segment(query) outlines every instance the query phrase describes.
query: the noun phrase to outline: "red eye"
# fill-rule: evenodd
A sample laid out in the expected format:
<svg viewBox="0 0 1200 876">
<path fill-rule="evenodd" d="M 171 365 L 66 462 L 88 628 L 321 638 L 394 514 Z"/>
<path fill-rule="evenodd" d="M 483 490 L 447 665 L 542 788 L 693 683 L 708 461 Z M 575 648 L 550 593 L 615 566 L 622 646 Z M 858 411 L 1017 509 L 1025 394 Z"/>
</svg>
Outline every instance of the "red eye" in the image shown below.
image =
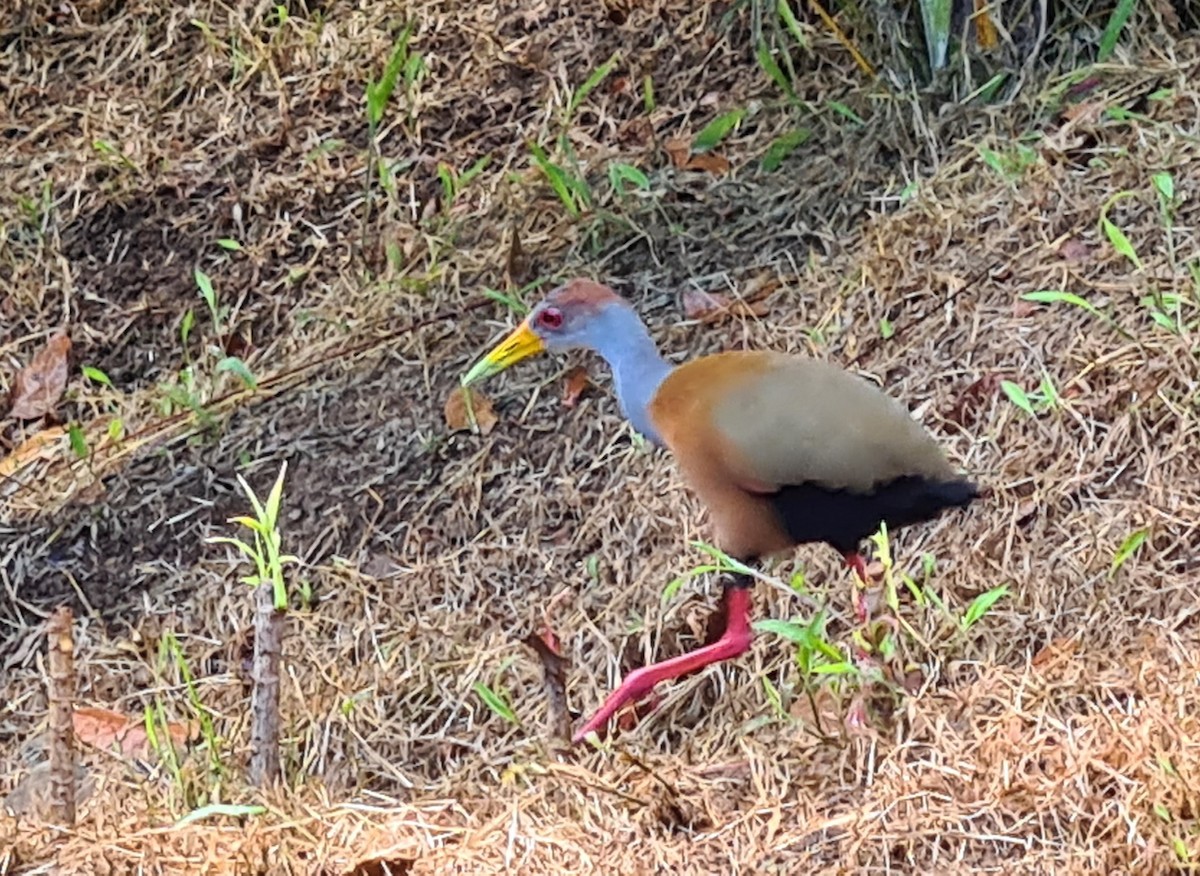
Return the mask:
<svg viewBox="0 0 1200 876">
<path fill-rule="evenodd" d="M 560 310 L 553 308 L 548 308 L 541 312 L 538 318 L 539 324 L 549 329 L 557 329 L 563 325 L 563 316 Z"/>
</svg>

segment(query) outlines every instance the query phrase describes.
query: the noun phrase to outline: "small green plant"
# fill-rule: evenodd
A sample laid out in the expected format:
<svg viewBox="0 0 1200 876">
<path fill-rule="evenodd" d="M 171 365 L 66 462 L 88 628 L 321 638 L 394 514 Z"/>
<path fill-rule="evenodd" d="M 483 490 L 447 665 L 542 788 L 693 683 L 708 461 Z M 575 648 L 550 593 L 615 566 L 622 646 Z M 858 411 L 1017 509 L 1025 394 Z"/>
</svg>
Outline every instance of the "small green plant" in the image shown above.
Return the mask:
<svg viewBox="0 0 1200 876">
<path fill-rule="evenodd" d="M 244 526 L 252 534 L 252 543 L 235 537 L 213 536 L 206 539 L 208 544 L 228 544 L 253 563 L 254 572 L 239 579 L 252 587 L 262 586 L 271 587 L 275 609 L 280 610 L 286 609 L 288 602 L 284 571 L 286 565 L 301 563 L 298 557 L 282 553 L 282 537 L 278 525 L 287 465 L 285 460 L 265 502 L 260 500 L 240 473 L 235 477 L 252 506 L 253 516 L 241 515 L 230 518 L 229 522 Z"/>
<path fill-rule="evenodd" d="M 1144 265 L 1134 247 L 1122 229 L 1108 218 L 1108 214 L 1113 205 L 1119 201 L 1134 196 L 1135 192 L 1123 191 L 1110 197 L 1101 208 L 1099 222 L 1101 229 L 1116 252 L 1125 257 L 1133 266 L 1139 270 L 1143 269 Z"/>
<path fill-rule="evenodd" d="M 489 710 L 507 722 L 519 726 L 520 722 L 515 712 L 508 702 L 506 697 L 494 690 L 483 682 L 477 681 L 472 684 L 472 689 Z"/>
<path fill-rule="evenodd" d="M 1035 418 L 1044 412 L 1058 408 L 1062 405 L 1061 397 L 1048 373 L 1044 372 L 1037 392 L 1028 392 L 1018 384 L 1012 381 L 1004 380 L 1000 381 L 1000 387 L 1004 394 L 1012 403 L 1030 416 Z"/>
<path fill-rule="evenodd" d="M 1109 59 L 1113 53 L 1122 31 L 1127 23 L 1136 4 L 1136 0 L 1118 0 L 1109 18 L 1101 37 L 1096 60 L 1103 62 Z"/>
<path fill-rule="evenodd" d="M 1133 532 L 1126 538 L 1114 554 L 1108 576 L 1111 581 L 1120 569 L 1133 555 L 1137 553 L 1147 540 L 1150 531 L 1149 527 L 1144 527 Z"/>
<path fill-rule="evenodd" d="M 692 150 L 698 152 L 710 151 L 715 148 L 731 133 L 738 127 L 747 114 L 745 109 L 734 109 L 716 117 L 697 133 L 691 144 Z"/>
<path fill-rule="evenodd" d="M 239 472 L 237 479 L 253 509 L 253 515 L 238 515 L 228 521 L 250 530 L 252 541 L 230 536 L 214 536 L 206 539 L 208 544 L 229 544 L 253 564 L 253 571 L 239 579 L 253 589 L 256 600 L 252 678 L 250 781 L 259 788 L 277 780 L 280 775 L 280 719 L 279 708 L 285 612 L 288 604 L 285 566 L 301 564 L 298 557 L 283 553 L 279 520 L 287 465 L 284 461 L 266 500 L 261 501 Z"/>
<path fill-rule="evenodd" d="M 582 176 L 568 170 L 551 159 L 543 147 L 531 140 L 528 145 L 534 163 L 544 176 L 570 216 L 578 219 L 584 210 L 590 208 L 592 201 L 592 194 L 587 182 Z"/>
<path fill-rule="evenodd" d="M 491 155 L 485 155 L 472 164 L 467 170 L 460 175 L 448 164 L 444 162 L 438 164 L 437 174 L 442 187 L 443 201 L 443 211 L 448 212 L 453 206 L 462 192 L 490 163 Z"/>
<path fill-rule="evenodd" d="M 1002 152 L 981 146 L 977 148 L 981 158 L 987 166 L 1009 183 L 1014 184 L 1023 178 L 1027 170 L 1037 164 L 1040 159 L 1038 151 L 1027 144 L 1018 142 L 1011 150 Z"/>
<path fill-rule="evenodd" d="M 766 152 L 760 162 L 761 169 L 766 172 L 772 172 L 778 169 L 784 160 L 799 146 L 808 140 L 811 135 L 811 130 L 804 128 L 799 128 L 783 134 L 773 140 L 769 145 Z"/>
</svg>

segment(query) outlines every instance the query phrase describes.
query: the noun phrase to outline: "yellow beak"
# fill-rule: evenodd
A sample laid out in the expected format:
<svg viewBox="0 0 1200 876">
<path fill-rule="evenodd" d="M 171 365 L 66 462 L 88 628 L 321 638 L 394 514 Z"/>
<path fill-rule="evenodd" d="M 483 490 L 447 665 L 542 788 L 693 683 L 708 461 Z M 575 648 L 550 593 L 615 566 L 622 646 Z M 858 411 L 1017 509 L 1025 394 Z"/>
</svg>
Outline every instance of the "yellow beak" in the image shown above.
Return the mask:
<svg viewBox="0 0 1200 876">
<path fill-rule="evenodd" d="M 545 346 L 542 340 L 530 327 L 528 320 L 525 320 L 502 341 L 473 366 L 461 380 L 463 386 L 483 380 L 530 356 L 544 351 Z"/>
</svg>

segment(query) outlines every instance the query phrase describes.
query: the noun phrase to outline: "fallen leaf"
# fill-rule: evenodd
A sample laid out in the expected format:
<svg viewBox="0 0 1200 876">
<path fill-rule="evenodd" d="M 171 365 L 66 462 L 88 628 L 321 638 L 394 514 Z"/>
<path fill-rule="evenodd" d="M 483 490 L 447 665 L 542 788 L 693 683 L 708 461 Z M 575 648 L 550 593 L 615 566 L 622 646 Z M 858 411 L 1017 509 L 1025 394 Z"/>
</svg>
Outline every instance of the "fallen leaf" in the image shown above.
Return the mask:
<svg viewBox="0 0 1200 876">
<path fill-rule="evenodd" d="M 718 176 L 728 173 L 731 167 L 730 163 L 724 156 L 714 153 L 706 152 L 690 156 L 684 165 L 684 169 L 705 172 Z"/>
<path fill-rule="evenodd" d="M 760 317 L 765 315 L 769 309 L 763 300 L 748 301 L 738 298 L 733 298 L 723 293 L 712 293 L 690 289 L 683 292 L 682 301 L 685 318 L 696 319 L 706 322 L 712 322 L 728 317 Z"/>
<path fill-rule="evenodd" d="M 1018 298 L 1013 301 L 1012 310 L 1014 319 L 1026 319 L 1038 312 L 1041 308 L 1035 303 L 1022 298 Z"/>
<path fill-rule="evenodd" d="M 586 369 L 581 366 L 574 366 L 566 375 L 564 379 L 564 387 L 562 401 L 563 405 L 568 408 L 574 408 L 585 390 L 592 385 L 590 378 Z"/>
<path fill-rule="evenodd" d="M 547 627 L 536 633 L 532 633 L 525 637 L 524 643 L 537 653 L 543 666 L 543 686 L 547 699 L 549 723 L 554 729 L 555 735 L 563 739 L 570 739 L 570 720 L 566 692 L 566 673 L 569 662 L 563 657 L 558 639 L 552 630 Z"/>
<path fill-rule="evenodd" d="M 1057 252 L 1060 257 L 1068 261 L 1079 263 L 1090 261 L 1094 250 L 1085 242 L 1075 237 L 1069 237 L 1059 245 Z"/>
<path fill-rule="evenodd" d="M 1031 660 L 1031 665 L 1039 668 L 1048 663 L 1057 662 L 1061 658 L 1073 655 L 1078 648 L 1078 640 L 1070 637 L 1057 637 L 1037 652 Z"/>
<path fill-rule="evenodd" d="M 961 426 L 967 427 L 975 420 L 977 411 L 982 401 L 996 393 L 999 389 L 1001 380 L 998 374 L 990 373 L 981 377 L 966 387 L 958 397 L 945 415 L 947 419 Z"/>
<path fill-rule="evenodd" d="M 609 86 L 609 93 L 614 95 L 628 92 L 630 88 L 630 79 L 626 76 L 618 76 L 613 78 Z"/>
<path fill-rule="evenodd" d="M 664 143 L 664 149 L 667 153 L 673 165 L 678 168 L 683 168 L 687 165 L 690 154 L 690 140 L 685 138 L 669 138 Z"/>
<path fill-rule="evenodd" d="M 622 145 L 643 147 L 652 141 L 654 132 L 652 122 L 644 116 L 639 116 L 622 123 L 618 129 L 617 140 Z"/>
<path fill-rule="evenodd" d="M 505 262 L 505 272 L 509 282 L 512 286 L 519 287 L 524 285 L 527 279 L 527 274 L 529 266 L 529 260 L 522 248 L 518 227 L 514 224 L 511 232 L 510 243 Z"/>
<path fill-rule="evenodd" d="M 490 400 L 480 392 L 460 386 L 451 393 L 444 406 L 444 419 L 451 431 L 468 430 L 474 431 L 476 427 L 481 434 L 488 435 L 499 421 Z"/>
<path fill-rule="evenodd" d="M 145 759 L 155 755 L 156 751 L 149 741 L 143 718 L 135 719 L 120 713 L 105 709 L 93 708 L 75 708 L 73 716 L 73 724 L 76 736 L 82 743 L 106 751 L 116 751 L 124 757 Z M 186 746 L 194 731 L 193 727 L 183 722 L 169 722 L 166 728 L 177 749 Z"/>
<path fill-rule="evenodd" d="M 9 414 L 16 419 L 37 419 L 53 411 L 66 387 L 68 363 L 67 357 L 71 347 L 71 341 L 65 333 L 59 332 L 50 338 L 45 346 L 35 354 L 29 364 L 17 373 L 10 395 L 11 408 Z"/>
</svg>

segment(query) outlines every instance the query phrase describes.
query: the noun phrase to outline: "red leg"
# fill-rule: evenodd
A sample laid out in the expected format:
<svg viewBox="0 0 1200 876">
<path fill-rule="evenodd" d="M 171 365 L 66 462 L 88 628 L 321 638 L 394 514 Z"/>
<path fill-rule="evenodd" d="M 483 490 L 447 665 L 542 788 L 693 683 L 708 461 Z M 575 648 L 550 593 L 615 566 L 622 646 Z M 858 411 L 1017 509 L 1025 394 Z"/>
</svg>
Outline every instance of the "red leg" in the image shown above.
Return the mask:
<svg viewBox="0 0 1200 876">
<path fill-rule="evenodd" d="M 580 743 L 590 732 L 602 729 L 611 717 L 627 703 L 635 702 L 653 689 L 659 682 L 676 678 L 715 663 L 736 657 L 749 649 L 752 638 L 750 623 L 750 589 L 747 582 L 739 581 L 726 587 L 724 596 L 726 620 L 725 630 L 718 641 L 682 655 L 636 669 L 625 678 L 619 687 L 608 696 L 600 708 L 574 735 L 573 742 Z"/>
<path fill-rule="evenodd" d="M 858 580 L 853 586 L 853 605 L 856 616 L 860 623 L 865 623 L 869 615 L 865 590 L 870 582 L 865 561 L 861 553 L 855 551 L 846 554 L 844 558 L 847 567 L 851 569 Z"/>
</svg>

